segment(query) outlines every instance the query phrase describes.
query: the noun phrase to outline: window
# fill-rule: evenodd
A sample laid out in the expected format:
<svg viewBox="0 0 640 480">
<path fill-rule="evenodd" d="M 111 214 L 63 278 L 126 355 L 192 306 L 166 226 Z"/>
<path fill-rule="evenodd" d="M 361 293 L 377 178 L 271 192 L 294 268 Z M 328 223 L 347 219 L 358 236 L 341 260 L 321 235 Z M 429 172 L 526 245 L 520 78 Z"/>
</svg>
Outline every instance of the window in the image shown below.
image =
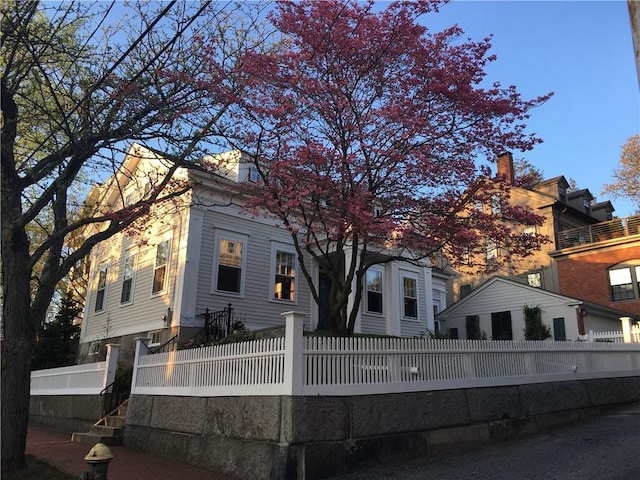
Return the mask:
<svg viewBox="0 0 640 480">
<path fill-rule="evenodd" d="M 471 285 L 469 284 L 461 284 L 459 288 L 459 292 L 460 298 L 462 298 L 471 293 L 472 289 Z"/>
<path fill-rule="evenodd" d="M 216 237 L 216 254 L 217 264 L 215 270 L 215 280 L 214 278 L 215 291 L 236 294 L 242 294 L 243 286 L 243 274 L 245 258 L 246 242 L 246 237 L 237 236 L 232 234 L 222 234 Z"/>
<path fill-rule="evenodd" d="M 495 215 L 496 214 L 500 214 L 502 211 L 501 200 L 499 196 L 495 195 L 491 197 L 491 201 L 490 205 L 491 209 L 491 213 Z"/>
<path fill-rule="evenodd" d="M 108 269 L 105 267 L 100 269 L 98 276 L 98 282 L 96 294 L 95 309 L 96 312 L 103 311 L 105 306 L 106 292 L 106 282 Z"/>
<path fill-rule="evenodd" d="M 466 317 L 466 339 L 472 339 L 476 340 L 481 338 L 481 335 L 479 323 L 479 315 L 471 315 Z"/>
<path fill-rule="evenodd" d="M 486 259 L 488 260 L 492 260 L 497 258 L 498 256 L 498 249 L 496 243 L 490 240 L 486 242 Z"/>
<path fill-rule="evenodd" d="M 524 232 L 522 232 L 526 235 L 532 236 L 536 234 L 536 226 L 528 226 L 524 228 Z"/>
<path fill-rule="evenodd" d="M 164 240 L 157 245 L 156 250 L 156 255 L 155 259 L 153 280 L 152 293 L 157 293 L 162 292 L 165 288 L 165 284 L 167 265 L 169 258 L 169 240 Z"/>
<path fill-rule="evenodd" d="M 123 277 L 121 297 L 121 304 L 126 304 L 132 302 L 133 294 L 133 285 L 135 262 L 135 255 L 130 255 L 125 259 L 123 273 Z"/>
<path fill-rule="evenodd" d="M 149 343 L 148 341 L 148 346 L 156 346 L 161 344 L 162 336 L 162 330 L 157 330 L 159 331 L 153 331 L 148 333 Z"/>
<path fill-rule="evenodd" d="M 554 318 L 553 321 L 554 341 L 566 341 L 565 318 Z"/>
<path fill-rule="evenodd" d="M 408 277 L 403 277 L 403 292 L 404 304 L 403 315 L 405 318 L 418 319 L 417 298 L 417 279 Z"/>
<path fill-rule="evenodd" d="M 608 271 L 609 277 L 609 281 L 612 299 L 614 301 L 626 300 L 635 298 L 634 288 L 632 278 L 632 272 L 630 267 L 626 267 Z M 637 274 L 638 267 L 636 267 L 636 276 Z"/>
<path fill-rule="evenodd" d="M 92 356 L 97 355 L 100 353 L 101 345 L 101 341 L 94 341 L 90 343 L 88 350 L 88 355 Z"/>
<path fill-rule="evenodd" d="M 468 247 L 464 247 L 460 257 L 460 262 L 465 265 L 471 265 L 471 249 Z"/>
<path fill-rule="evenodd" d="M 277 299 L 293 301 L 295 300 L 295 276 L 296 272 L 295 255 L 291 252 L 276 250 L 275 257 L 275 271 L 274 294 L 273 298 Z"/>
<path fill-rule="evenodd" d="M 367 312 L 381 314 L 383 313 L 383 273 L 381 270 L 369 269 L 367 272 L 366 281 L 367 303 L 366 308 Z"/>
<path fill-rule="evenodd" d="M 452 339 L 459 339 L 458 328 L 450 328 L 449 331 L 449 338 Z"/>
<path fill-rule="evenodd" d="M 260 174 L 258 170 L 255 166 L 251 166 L 249 167 L 248 180 L 249 182 L 256 183 L 260 180 Z"/>
<path fill-rule="evenodd" d="M 527 275 L 527 281 L 528 285 L 537 288 L 541 288 L 541 276 L 540 272 L 534 272 L 536 273 L 531 273 Z"/>
<path fill-rule="evenodd" d="M 511 311 L 503 311 L 505 312 L 492 313 L 492 336 L 493 340 L 513 340 L 512 326 L 511 319 Z"/>
</svg>

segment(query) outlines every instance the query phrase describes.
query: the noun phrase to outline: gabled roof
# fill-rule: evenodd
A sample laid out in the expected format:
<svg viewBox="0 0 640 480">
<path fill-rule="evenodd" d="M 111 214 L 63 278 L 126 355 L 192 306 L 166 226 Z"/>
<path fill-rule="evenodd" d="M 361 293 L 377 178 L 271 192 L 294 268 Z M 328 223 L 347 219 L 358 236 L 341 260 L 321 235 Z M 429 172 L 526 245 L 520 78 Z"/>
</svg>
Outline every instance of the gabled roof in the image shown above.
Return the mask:
<svg viewBox="0 0 640 480">
<path fill-rule="evenodd" d="M 629 313 L 618 310 L 602 305 L 563 295 L 536 287 L 532 287 L 526 284 L 515 281 L 504 277 L 494 276 L 485 282 L 458 301 L 448 307 L 436 316 L 437 319 L 443 319 L 454 314 L 456 310 L 469 303 L 474 301 L 474 298 L 482 294 L 493 285 L 500 284 L 514 286 L 529 291 L 533 294 L 540 295 L 547 295 L 560 301 L 568 306 L 576 306 L 580 305 L 591 310 L 595 310 L 608 316 L 617 317 L 628 316 L 637 319 L 637 316 Z"/>
</svg>

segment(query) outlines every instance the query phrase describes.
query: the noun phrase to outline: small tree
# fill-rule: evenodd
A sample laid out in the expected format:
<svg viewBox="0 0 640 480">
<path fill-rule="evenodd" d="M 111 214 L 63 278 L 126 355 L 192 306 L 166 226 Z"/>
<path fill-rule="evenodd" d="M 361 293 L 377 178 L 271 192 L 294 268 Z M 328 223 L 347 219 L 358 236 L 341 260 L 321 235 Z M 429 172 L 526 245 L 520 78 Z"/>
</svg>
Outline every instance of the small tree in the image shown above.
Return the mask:
<svg viewBox="0 0 640 480">
<path fill-rule="evenodd" d="M 551 332 L 549 327 L 542 322 L 541 313 L 543 312 L 539 306 L 531 306 L 525 305 L 523 309 L 525 320 L 525 327 L 524 334 L 526 340 L 544 340 L 551 337 Z"/>
<path fill-rule="evenodd" d="M 53 368 L 71 365 L 75 363 L 79 339 L 80 328 L 76 323 L 82 310 L 74 300 L 70 291 L 62 297 L 60 308 L 52 321 L 47 323 L 39 334 L 34 353 L 32 366 L 33 370 Z"/>
<path fill-rule="evenodd" d="M 628 138 L 621 148 L 620 165 L 613 170 L 614 183 L 606 184 L 603 189 L 603 194 L 609 194 L 616 198 L 626 198 L 632 201 L 636 208 L 636 212 L 640 211 L 640 134 Z"/>
<path fill-rule="evenodd" d="M 540 225 L 543 219 L 527 208 L 508 204 L 509 186 L 490 176 L 489 169 L 475 166 L 478 155 L 491 159 L 506 149 L 528 150 L 541 140 L 523 131 L 528 111 L 546 100 L 546 96 L 524 101 L 513 87 L 481 86 L 486 66 L 496 58 L 488 54 L 490 40 L 459 42 L 462 31 L 456 26 L 434 34 L 416 20 L 418 16 L 438 10 L 439 1 L 391 2 L 383 11 L 374 12 L 374 2 L 277 2 L 270 19 L 282 36 L 278 51 L 268 55 L 249 51 L 244 57 L 238 75 L 248 81 L 240 96 L 227 92 L 217 83 L 210 86 L 217 95 L 232 99 L 225 133 L 231 144 L 252 158 L 262 180 L 245 186 L 249 204 L 259 215 L 267 211 L 291 232 L 301 270 L 321 311 L 330 321 L 334 334 L 352 335 L 362 297 L 366 273 L 372 265 L 399 260 L 417 263 L 441 250 L 452 260 L 474 253 L 481 257 L 487 239 L 514 256 L 523 256 L 538 248 L 543 237 L 524 234 L 520 225 Z M 319 286 L 302 259 L 311 255 L 331 282 L 328 304 L 320 298 Z M 478 202 L 501 206 L 489 214 L 475 212 L 473 205 Z M 495 270 L 498 260 L 476 267 Z"/>
</svg>

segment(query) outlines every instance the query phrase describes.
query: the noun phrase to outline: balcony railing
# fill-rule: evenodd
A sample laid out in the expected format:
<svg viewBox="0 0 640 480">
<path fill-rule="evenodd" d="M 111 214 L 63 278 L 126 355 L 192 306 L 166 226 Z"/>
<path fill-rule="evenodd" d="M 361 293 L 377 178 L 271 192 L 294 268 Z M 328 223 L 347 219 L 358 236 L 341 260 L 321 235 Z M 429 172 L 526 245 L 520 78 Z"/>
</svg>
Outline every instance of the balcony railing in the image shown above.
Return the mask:
<svg viewBox="0 0 640 480">
<path fill-rule="evenodd" d="M 617 238 L 640 234 L 640 215 L 639 215 L 604 222 L 559 232 L 558 237 L 558 248 L 560 250 L 586 244 L 595 243 Z"/>
</svg>

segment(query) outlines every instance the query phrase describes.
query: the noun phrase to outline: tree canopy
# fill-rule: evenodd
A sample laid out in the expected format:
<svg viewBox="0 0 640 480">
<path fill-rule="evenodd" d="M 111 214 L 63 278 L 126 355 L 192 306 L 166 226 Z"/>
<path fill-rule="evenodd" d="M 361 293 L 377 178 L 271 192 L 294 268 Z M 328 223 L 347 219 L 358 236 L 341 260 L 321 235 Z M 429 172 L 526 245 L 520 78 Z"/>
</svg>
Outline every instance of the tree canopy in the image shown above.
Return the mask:
<svg viewBox="0 0 640 480">
<path fill-rule="evenodd" d="M 621 147 L 620 164 L 613 170 L 612 174 L 614 182 L 604 186 L 602 194 L 609 194 L 615 198 L 627 198 L 635 205 L 637 213 L 640 209 L 640 134 L 629 137 Z"/>
<path fill-rule="evenodd" d="M 490 38 L 479 41 L 461 40 L 463 32 L 456 26 L 434 33 L 416 20 L 422 15 L 436 12 L 441 1 L 392 2 L 379 12 L 373 2 L 278 2 L 268 17 L 282 37 L 278 50 L 267 55 L 253 51 L 245 53 L 238 75 L 247 82 L 240 96 L 218 88 L 217 95 L 230 97 L 226 135 L 231 144 L 252 158 L 262 180 L 246 186 L 250 208 L 268 211 L 290 230 L 299 255 L 312 255 L 332 280 L 331 305 L 321 304 L 317 284 L 300 261 L 316 301 L 326 312 L 336 333 L 352 333 L 366 272 L 371 265 L 400 259 L 417 262 L 440 250 L 454 261 L 485 250 L 489 241 L 513 255 L 525 255 L 539 246 L 541 237 L 525 234 L 517 226 L 537 224 L 542 220 L 528 209 L 508 204 L 509 187 L 477 164 L 478 157 L 493 158 L 507 149 L 528 150 L 541 140 L 524 130 L 529 111 L 549 98 L 549 94 L 525 101 L 515 88 L 485 83 L 485 69 L 496 58 L 489 54 Z M 471 207 L 479 202 L 493 205 L 492 213 L 481 213 Z M 494 269 L 498 259 L 476 268 Z M 347 308 L 349 294 L 356 294 L 349 312 Z"/>
<path fill-rule="evenodd" d="M 227 72 L 225 86 L 234 92 L 234 65 L 244 48 L 259 48 L 264 42 L 257 23 L 262 5 L 246 3 L 188 2 L 20 2 L 12 0 L 3 3 L 1 15 L 2 43 L 1 109 L 2 113 L 1 155 L 2 313 L 4 337 L 2 343 L 2 472 L 24 465 L 24 458 L 32 351 L 38 328 L 42 325 L 57 285 L 96 244 L 119 232 L 146 213 L 154 203 L 165 201 L 187 189 L 187 184 L 170 187 L 172 174 L 179 166 L 201 156 L 203 141 L 214 142 L 215 125 L 228 105 L 192 78 L 215 66 L 216 72 Z M 114 214 L 105 214 L 79 200 L 87 190 L 86 180 L 100 181 L 118 170 L 122 159 L 132 141 L 162 152 L 172 165 L 165 176 L 154 179 L 153 187 L 130 206 L 121 199 L 112 207 Z"/>
</svg>

